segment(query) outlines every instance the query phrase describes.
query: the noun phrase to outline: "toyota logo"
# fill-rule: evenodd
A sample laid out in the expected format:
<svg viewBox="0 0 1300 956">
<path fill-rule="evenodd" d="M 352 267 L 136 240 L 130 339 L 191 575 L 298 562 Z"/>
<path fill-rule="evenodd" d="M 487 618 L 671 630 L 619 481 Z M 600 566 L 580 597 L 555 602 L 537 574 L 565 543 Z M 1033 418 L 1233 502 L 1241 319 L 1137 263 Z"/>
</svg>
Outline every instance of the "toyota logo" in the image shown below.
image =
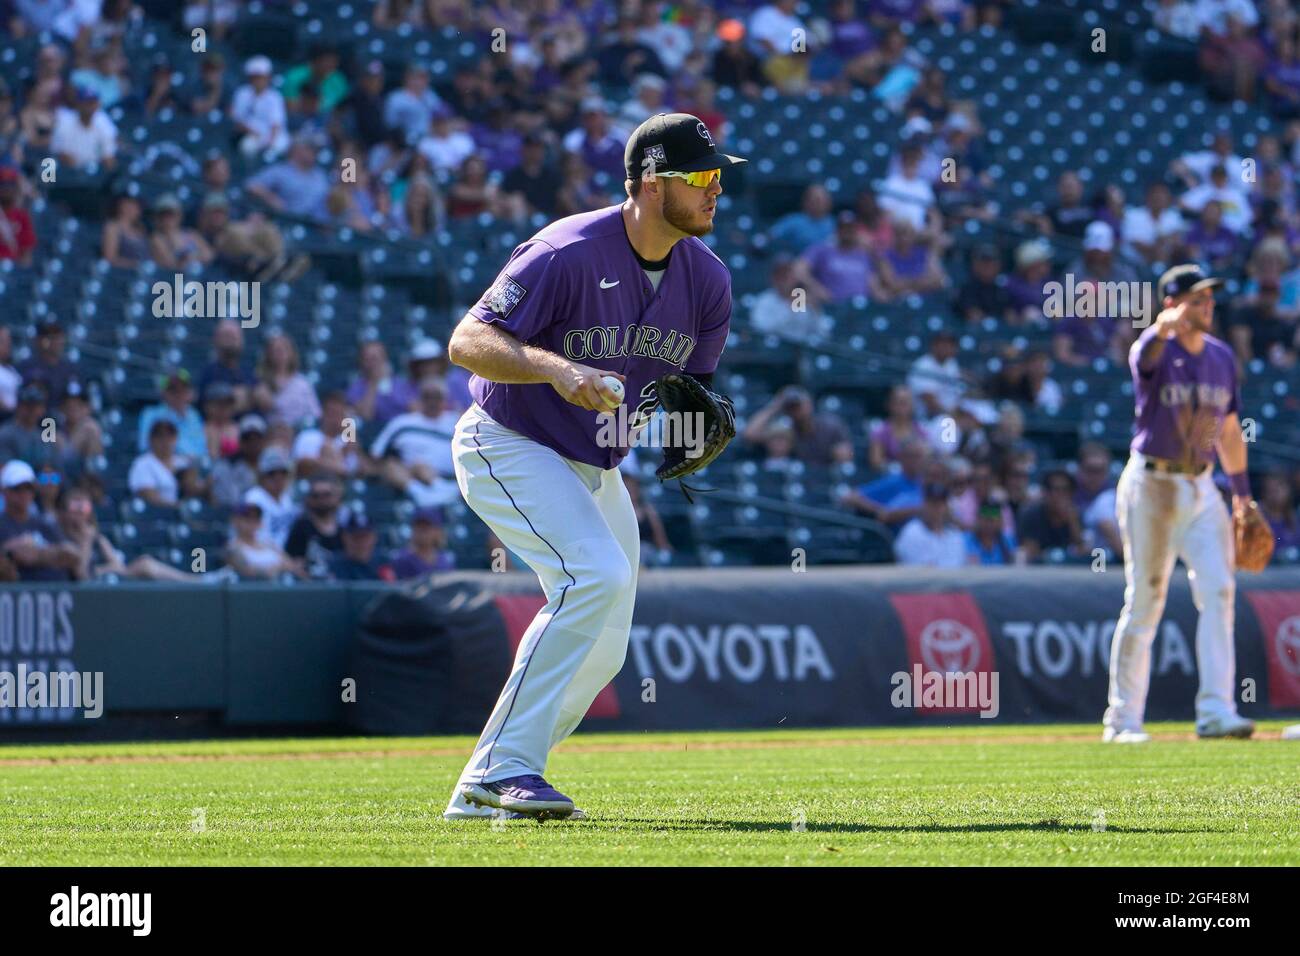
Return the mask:
<svg viewBox="0 0 1300 956">
<path fill-rule="evenodd" d="M 925 665 L 929 670 L 945 673 L 963 673 L 976 671 L 980 663 L 980 647 L 975 633 L 965 625 L 952 619 L 941 619 L 930 622 L 921 632 L 919 639 L 921 656 Z"/>
</svg>

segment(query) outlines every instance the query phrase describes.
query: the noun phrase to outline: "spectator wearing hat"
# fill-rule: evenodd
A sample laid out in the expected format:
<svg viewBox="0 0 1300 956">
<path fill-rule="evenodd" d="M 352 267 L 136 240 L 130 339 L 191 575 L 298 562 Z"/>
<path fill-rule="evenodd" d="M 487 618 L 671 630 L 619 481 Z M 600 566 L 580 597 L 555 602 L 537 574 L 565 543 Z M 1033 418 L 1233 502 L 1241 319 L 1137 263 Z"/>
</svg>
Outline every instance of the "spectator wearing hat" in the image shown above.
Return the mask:
<svg viewBox="0 0 1300 956">
<path fill-rule="evenodd" d="M 415 509 L 411 519 L 410 539 L 407 547 L 398 553 L 392 561 L 392 570 L 396 580 L 406 580 L 424 576 L 437 572 L 453 570 L 455 566 L 454 554 L 446 549 L 445 517 L 441 508 L 424 507 Z"/>
<path fill-rule="evenodd" d="M 1155 181 L 1147 187 L 1144 204 L 1125 211 L 1121 231 L 1125 251 L 1140 258 L 1154 269 L 1157 265 L 1168 261 L 1178 236 L 1186 228 L 1183 218 L 1172 204 L 1172 198 L 1168 187 L 1163 182 Z"/>
<path fill-rule="evenodd" d="M 18 395 L 22 382 L 22 376 L 12 363 L 13 342 L 11 328 L 6 325 L 0 325 L 0 424 L 12 415 L 18 404 Z"/>
<path fill-rule="evenodd" d="M 344 392 L 333 391 L 323 395 L 321 415 L 317 427 L 302 429 L 294 439 L 292 453 L 298 475 L 302 477 L 324 475 L 342 479 L 364 476 L 368 470 L 366 460 L 357 441 L 357 423 Z"/>
<path fill-rule="evenodd" d="M 322 114 L 330 114 L 349 95 L 349 83 L 339 68 L 339 53 L 331 46 L 323 43 L 314 45 L 309 53 L 308 62 L 291 68 L 284 74 L 281 91 L 291 107 L 305 85 L 312 84 L 318 92 L 318 111 Z"/>
<path fill-rule="evenodd" d="M 855 215 L 849 211 L 843 211 L 837 215 L 835 236 L 832 240 L 812 247 L 796 260 L 795 269 L 799 284 L 807 288 L 812 296 L 821 301 L 838 303 L 848 301 L 857 296 L 863 296 L 875 301 L 888 301 L 888 291 L 880 281 L 871 255 L 865 246 Z"/>
<path fill-rule="evenodd" d="M 250 58 L 245 64 L 244 70 L 246 82 L 237 89 L 231 102 L 230 116 L 240 137 L 239 148 L 244 155 L 250 157 L 260 153 L 274 158 L 289 148 L 288 118 L 284 97 L 272 84 L 272 64 L 268 57 L 259 55 Z"/>
<path fill-rule="evenodd" d="M 988 566 L 1004 566 L 1018 563 L 1018 551 L 1014 535 L 1005 530 L 1003 518 L 1004 508 L 997 500 L 985 499 L 978 506 L 974 528 L 965 534 L 966 564 Z"/>
<path fill-rule="evenodd" d="M 451 452 L 451 441 L 459 414 L 446 406 L 444 382 L 437 379 L 426 379 L 418 384 L 418 404 L 416 410 L 396 416 L 382 430 L 372 446 L 371 455 L 380 465 L 380 474 L 391 485 L 407 494 L 417 505 L 442 506 L 458 497 Z"/>
<path fill-rule="evenodd" d="M 770 245 L 774 252 L 795 256 L 803 253 L 813 247 L 831 241 L 836 230 L 836 220 L 832 213 L 833 206 L 830 194 L 822 184 L 812 183 L 805 188 L 802 197 L 800 210 L 782 215 L 769 230 Z"/>
<path fill-rule="evenodd" d="M 1018 320 L 1005 279 L 1001 274 L 1001 257 L 997 247 L 987 243 L 981 243 L 972 250 L 969 276 L 958 291 L 954 304 L 957 315 L 969 323 L 980 323 L 986 318 L 991 318 L 1014 325 Z"/>
<path fill-rule="evenodd" d="M 1017 247 L 1015 255 L 1015 271 L 1006 279 L 1006 287 L 1014 317 L 1013 324 L 1021 324 L 1025 322 L 1041 322 L 1045 319 L 1043 308 L 1048 292 L 1046 287 L 1050 277 L 1052 264 L 1052 250 L 1044 239 L 1028 240 Z"/>
<path fill-rule="evenodd" d="M 183 273 L 188 270 L 202 268 L 213 261 L 215 254 L 204 238 L 197 232 L 183 226 L 183 210 L 179 199 L 173 194 L 168 193 L 158 198 L 152 208 L 154 226 L 150 241 L 150 247 L 154 262 L 164 270 Z"/>
<path fill-rule="evenodd" d="M 33 354 L 17 368 L 25 384 L 37 384 L 43 387 L 47 400 L 54 403 L 61 402 L 69 383 L 78 378 L 78 368 L 66 355 L 66 334 L 61 323 L 50 318 L 39 326 Z"/>
<path fill-rule="evenodd" d="M 264 541 L 283 548 L 291 527 L 299 512 L 292 495 L 292 460 L 284 450 L 272 444 L 263 450 L 258 460 L 258 483 L 244 493 L 242 501 L 256 503 L 261 510 L 263 521 L 259 533 Z"/>
<path fill-rule="evenodd" d="M 115 166 L 118 143 L 118 131 L 116 125 L 100 107 L 98 95 L 89 87 L 77 87 L 73 94 L 73 108 L 58 108 L 50 141 L 50 148 L 61 165 L 74 169 L 96 166 L 111 169 Z"/>
<path fill-rule="evenodd" d="M 198 232 L 215 251 L 220 262 L 235 273 L 259 281 L 293 282 L 310 267 L 310 257 L 304 253 L 291 257 L 286 254 L 283 234 L 275 224 L 258 212 L 240 220 L 232 220 L 230 199 L 225 193 L 213 192 L 206 195 L 201 204 L 198 219 Z"/>
<path fill-rule="evenodd" d="M 422 65 L 411 62 L 404 72 L 402 85 L 391 92 L 384 100 L 383 119 L 387 127 L 401 130 L 408 145 L 415 145 L 429 128 L 433 116 L 445 107 L 438 95 L 431 89 L 428 69 Z"/>
<path fill-rule="evenodd" d="M 307 577 L 300 562 L 290 557 L 277 545 L 263 534 L 263 516 L 259 505 L 251 500 L 237 504 L 232 513 L 232 535 L 226 550 L 226 560 L 230 567 L 244 580 L 275 580 L 286 574 L 301 578 Z"/>
<path fill-rule="evenodd" d="M 4 556 L 3 579 L 11 580 L 10 573 L 16 569 L 18 579 L 27 582 L 55 582 L 72 580 L 79 556 L 76 547 L 70 543 L 52 520 L 35 512 L 36 474 L 29 464 L 19 459 L 11 459 L 0 470 L 0 488 L 3 492 L 3 511 L 0 515 L 0 552 Z"/>
<path fill-rule="evenodd" d="M 309 577 L 316 579 L 329 579 L 332 559 L 343 550 L 340 515 L 342 496 L 342 484 L 337 477 L 319 472 L 311 479 L 302 511 L 295 519 L 290 527 L 284 547 L 287 554 L 301 562 Z"/>
<path fill-rule="evenodd" d="M 101 241 L 101 255 L 113 268 L 136 270 L 143 263 L 152 259 L 149 237 L 143 223 L 141 206 L 137 197 L 127 194 L 119 194 L 111 199 L 109 215 L 103 225 Z"/>
<path fill-rule="evenodd" d="M 257 382 L 255 376 L 243 367 L 244 336 L 242 327 L 238 321 L 229 318 L 219 320 L 213 330 L 212 345 L 212 359 L 199 374 L 199 402 L 205 403 L 209 388 L 219 382 L 230 386 L 234 392 L 234 414 L 239 415 L 250 409 L 252 402 L 252 391 Z"/>
<path fill-rule="evenodd" d="M 85 461 L 93 459 L 102 454 L 104 449 L 102 428 L 94 417 L 89 397 L 84 386 L 75 381 L 69 384 L 61 404 L 62 434 L 74 460 Z"/>
<path fill-rule="evenodd" d="M 211 476 L 210 499 L 217 506 L 232 508 L 242 500 L 246 492 L 257 484 L 259 463 L 262 453 L 267 447 L 268 425 L 260 415 L 250 413 L 243 416 L 239 421 L 239 446 L 235 454 L 222 459 L 213 466 Z"/>
<path fill-rule="evenodd" d="M 65 467 L 73 460 L 69 446 L 57 433 L 54 420 L 47 415 L 48 404 L 45 390 L 41 383 L 25 383 L 19 391 L 17 407 L 12 417 L 0 427 L 0 461 L 19 459 L 37 467 L 50 463 L 60 468 Z"/>
<path fill-rule="evenodd" d="M 527 212 L 531 214 L 541 213 L 549 218 L 554 215 L 559 192 L 557 170 L 548 162 L 545 140 L 540 134 L 532 133 L 524 139 L 520 163 L 505 176 L 502 185 L 503 193 L 517 197 L 525 204 Z"/>
<path fill-rule="evenodd" d="M 213 51 L 204 55 L 201 59 L 197 84 L 189 96 L 188 108 L 194 115 L 205 116 L 213 112 L 225 112 L 229 109 L 230 97 L 226 86 L 225 59 L 219 52 Z"/>
<path fill-rule="evenodd" d="M 239 452 L 239 427 L 235 417 L 235 395 L 233 387 L 223 382 L 215 382 L 208 388 L 203 406 L 203 429 L 206 451 L 206 461 L 217 462 Z"/>
<path fill-rule="evenodd" d="M 321 409 L 314 387 L 299 370 L 300 362 L 297 348 L 288 335 L 280 330 L 267 335 L 257 366 L 257 384 L 253 391 L 254 404 L 272 423 L 281 422 L 295 428 L 306 419 L 318 419 Z"/>
<path fill-rule="evenodd" d="M 148 449 L 133 461 L 128 476 L 128 488 L 133 495 L 154 507 L 174 509 L 178 507 L 182 497 L 192 496 L 198 489 L 193 462 L 177 452 L 178 430 L 174 421 L 166 417 L 159 417 L 153 424 L 148 433 Z"/>
<path fill-rule="evenodd" d="M 918 403 L 918 413 L 927 419 L 954 411 L 967 391 L 967 383 L 957 358 L 958 351 L 956 337 L 949 331 L 941 330 L 931 336 L 927 353 L 913 362 L 907 376 L 907 384 Z"/>
<path fill-rule="evenodd" d="M 257 459 L 257 483 L 243 493 L 243 501 L 251 501 L 260 507 L 263 518 L 260 534 L 264 540 L 283 548 L 291 527 L 298 515 L 298 508 L 295 504 L 292 489 L 292 475 L 294 463 L 285 450 L 277 445 L 269 445 Z"/>
<path fill-rule="evenodd" d="M 24 268 L 31 265 L 37 241 L 37 235 L 29 212 L 22 205 L 20 194 L 21 177 L 17 168 L 5 162 L 0 162 L 0 260 L 9 260 Z"/>
<path fill-rule="evenodd" d="M 343 116 L 348 132 L 368 150 L 383 140 L 387 129 L 383 118 L 384 102 L 385 69 L 381 60 L 374 59 L 367 62 L 362 68 L 356 84 L 344 102 Z"/>
<path fill-rule="evenodd" d="M 208 452 L 203 419 L 194 405 L 194 391 L 189 373 L 184 369 L 178 369 L 163 377 L 160 383 L 161 402 L 148 407 L 141 413 L 138 431 L 138 445 L 140 452 L 148 449 L 151 430 L 154 423 L 163 418 L 171 420 L 178 430 L 177 453 L 197 461 L 204 461 Z"/>
<path fill-rule="evenodd" d="M 1054 469 L 1045 475 L 1043 481 L 1043 496 L 1040 501 L 1029 504 L 1019 516 L 1018 537 L 1028 563 L 1042 563 L 1055 555 L 1066 557 L 1080 557 L 1087 554 L 1081 517 L 1074 499 L 1077 483 L 1065 469 Z"/>
<path fill-rule="evenodd" d="M 948 500 L 948 490 L 943 484 L 926 484 L 919 513 L 903 525 L 894 541 L 894 553 L 899 564 L 912 567 L 955 568 L 964 566 L 967 562 L 966 540 L 961 530 L 950 522 Z"/>
<path fill-rule="evenodd" d="M 378 536 L 375 528 L 363 511 L 352 510 L 342 524 L 342 551 L 333 557 L 330 567 L 330 578 L 341 581 L 359 581 L 394 580 L 392 568 L 381 563 L 376 555 Z"/>
<path fill-rule="evenodd" d="M 273 210 L 313 220 L 325 220 L 327 213 L 327 201 L 330 189 L 329 177 L 316 164 L 316 147 L 306 138 L 293 139 L 287 159 L 268 166 L 248 181 L 247 192 L 265 203 Z"/>
</svg>

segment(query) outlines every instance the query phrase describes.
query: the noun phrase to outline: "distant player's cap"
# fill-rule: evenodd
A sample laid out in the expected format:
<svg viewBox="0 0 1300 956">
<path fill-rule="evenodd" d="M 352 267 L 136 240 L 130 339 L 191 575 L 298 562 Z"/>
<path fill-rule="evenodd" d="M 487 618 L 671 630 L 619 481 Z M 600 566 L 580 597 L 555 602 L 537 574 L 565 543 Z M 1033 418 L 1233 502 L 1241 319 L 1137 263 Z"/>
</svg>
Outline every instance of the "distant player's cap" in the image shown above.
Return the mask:
<svg viewBox="0 0 1300 956">
<path fill-rule="evenodd" d="M 646 171 L 667 172 L 697 172 L 728 167 L 748 162 L 742 158 L 718 152 L 711 131 L 698 117 L 685 113 L 659 113 L 644 122 L 630 135 L 625 148 L 625 171 L 629 179 L 638 180 Z"/>
<path fill-rule="evenodd" d="M 24 485 L 36 485 L 36 474 L 30 465 L 23 461 L 15 459 L 7 462 L 0 472 L 0 487 L 6 490 Z"/>
<path fill-rule="evenodd" d="M 290 471 L 292 467 L 291 460 L 284 450 L 276 446 L 271 446 L 262 452 L 258 461 L 258 471 L 262 474 L 268 474 L 278 471 Z"/>
<path fill-rule="evenodd" d="M 176 423 L 170 418 L 166 417 L 162 417 L 157 419 L 152 423 L 147 436 L 152 439 L 156 435 L 165 432 L 169 432 L 174 435 L 178 434 L 179 429 Z"/>
<path fill-rule="evenodd" d="M 1017 267 L 1022 269 L 1034 264 L 1050 261 L 1052 256 L 1051 247 L 1043 240 L 1030 240 L 1021 244 L 1017 249 L 1015 257 Z"/>
<path fill-rule="evenodd" d="M 245 65 L 245 74 L 249 76 L 264 75 L 270 75 L 272 72 L 272 64 L 269 58 L 261 55 L 257 55 L 250 58 Z"/>
<path fill-rule="evenodd" d="M 1224 284 L 1224 280 L 1205 276 L 1199 265 L 1193 263 L 1174 266 L 1162 274 L 1158 284 L 1160 297 L 1176 297 L 1207 288 L 1216 288 Z"/>
</svg>

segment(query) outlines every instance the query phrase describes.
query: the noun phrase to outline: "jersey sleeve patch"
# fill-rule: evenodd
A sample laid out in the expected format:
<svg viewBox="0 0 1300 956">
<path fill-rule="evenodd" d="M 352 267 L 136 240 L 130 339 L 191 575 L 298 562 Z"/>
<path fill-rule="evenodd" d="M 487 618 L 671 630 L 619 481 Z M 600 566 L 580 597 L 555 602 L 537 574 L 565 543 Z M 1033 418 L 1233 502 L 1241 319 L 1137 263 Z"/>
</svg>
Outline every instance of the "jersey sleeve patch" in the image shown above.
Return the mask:
<svg viewBox="0 0 1300 956">
<path fill-rule="evenodd" d="M 527 289 L 508 276 L 503 274 L 498 279 L 487 295 L 486 305 L 488 309 L 504 319 L 508 318 L 510 314 L 527 293 Z"/>
</svg>

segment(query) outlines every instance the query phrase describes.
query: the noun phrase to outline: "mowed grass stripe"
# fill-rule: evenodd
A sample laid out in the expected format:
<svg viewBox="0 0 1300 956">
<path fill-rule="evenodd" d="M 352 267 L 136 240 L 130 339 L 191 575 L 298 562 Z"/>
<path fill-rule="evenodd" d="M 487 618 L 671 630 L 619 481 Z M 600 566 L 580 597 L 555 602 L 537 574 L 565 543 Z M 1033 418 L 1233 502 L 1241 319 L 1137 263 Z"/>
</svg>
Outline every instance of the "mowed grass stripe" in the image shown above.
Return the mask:
<svg viewBox="0 0 1300 956">
<path fill-rule="evenodd" d="M 1097 743 L 1096 728 L 1044 727 L 1038 742 L 1021 742 L 1035 727 L 796 731 L 748 734 L 579 736 L 554 756 L 547 775 L 593 816 L 582 823 L 446 822 L 439 816 L 470 744 L 466 738 L 205 742 L 204 753 L 265 754 L 265 759 L 0 765 L 0 865 L 133 865 L 790 865 L 931 864 L 960 865 L 1299 864 L 1300 860 L 1300 750 L 1288 740 L 1194 742 L 1176 738 L 1139 748 Z M 1177 738 L 1191 732 L 1186 724 L 1154 728 Z M 139 748 L 154 756 L 188 745 L 154 745 Z M 113 745 L 118 756 L 131 756 L 135 746 Z M 294 753 L 332 754 L 329 759 L 302 759 Z M 389 758 L 388 743 L 403 757 Z"/>
</svg>

